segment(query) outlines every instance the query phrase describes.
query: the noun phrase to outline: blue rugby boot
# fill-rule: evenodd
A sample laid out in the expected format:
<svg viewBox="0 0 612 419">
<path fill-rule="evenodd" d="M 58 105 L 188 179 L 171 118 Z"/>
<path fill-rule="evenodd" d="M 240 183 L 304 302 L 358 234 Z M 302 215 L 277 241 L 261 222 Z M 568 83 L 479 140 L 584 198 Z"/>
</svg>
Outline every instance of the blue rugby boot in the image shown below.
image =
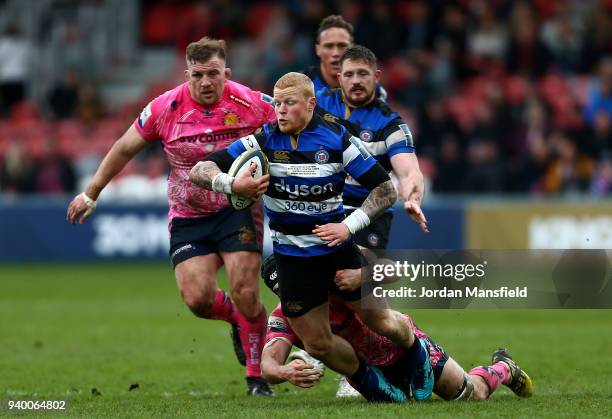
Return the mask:
<svg viewBox="0 0 612 419">
<path fill-rule="evenodd" d="M 405 393 L 397 387 L 389 383 L 381 371 L 378 368 L 368 365 L 366 375 L 361 383 L 356 383 L 357 390 L 370 402 L 392 402 L 399 403 L 404 402 L 408 399 Z"/>
</svg>

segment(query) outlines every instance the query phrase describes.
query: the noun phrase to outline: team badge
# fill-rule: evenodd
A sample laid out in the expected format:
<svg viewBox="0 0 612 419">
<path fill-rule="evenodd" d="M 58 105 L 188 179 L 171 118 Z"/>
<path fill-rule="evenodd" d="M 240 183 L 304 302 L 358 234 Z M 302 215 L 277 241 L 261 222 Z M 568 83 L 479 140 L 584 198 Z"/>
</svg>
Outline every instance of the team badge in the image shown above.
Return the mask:
<svg viewBox="0 0 612 419">
<path fill-rule="evenodd" d="M 240 229 L 239 233 L 239 237 L 238 237 L 241 244 L 246 244 L 254 241 L 255 237 L 255 233 L 254 232 L 251 228 L 245 226 Z"/>
<path fill-rule="evenodd" d="M 370 233 L 368 236 L 368 241 L 371 246 L 375 247 L 378 245 L 379 241 L 379 236 L 374 233 Z"/>
<path fill-rule="evenodd" d="M 315 159 L 316 163 L 320 164 L 324 164 L 328 162 L 329 158 L 329 154 L 326 150 L 322 149 L 315 153 Z"/>
<path fill-rule="evenodd" d="M 373 132 L 369 130 L 362 130 L 359 135 L 359 137 L 362 141 L 367 142 L 371 141 L 373 137 Z"/>
<path fill-rule="evenodd" d="M 224 118 L 224 124 L 227 126 L 233 126 L 237 125 L 240 121 L 239 117 L 236 113 L 229 111 L 231 112 L 227 112 Z"/>
</svg>

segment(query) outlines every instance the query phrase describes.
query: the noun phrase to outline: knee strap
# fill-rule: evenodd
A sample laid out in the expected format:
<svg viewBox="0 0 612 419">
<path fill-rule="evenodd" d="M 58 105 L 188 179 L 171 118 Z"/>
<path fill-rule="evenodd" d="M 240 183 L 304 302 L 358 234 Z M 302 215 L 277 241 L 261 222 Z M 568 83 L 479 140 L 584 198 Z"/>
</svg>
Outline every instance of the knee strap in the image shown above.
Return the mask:
<svg viewBox="0 0 612 419">
<path fill-rule="evenodd" d="M 472 396 L 472 394 L 474 389 L 474 385 L 469 375 L 464 372 L 464 378 L 462 386 L 457 393 L 453 396 L 451 400 L 469 400 Z"/>
</svg>

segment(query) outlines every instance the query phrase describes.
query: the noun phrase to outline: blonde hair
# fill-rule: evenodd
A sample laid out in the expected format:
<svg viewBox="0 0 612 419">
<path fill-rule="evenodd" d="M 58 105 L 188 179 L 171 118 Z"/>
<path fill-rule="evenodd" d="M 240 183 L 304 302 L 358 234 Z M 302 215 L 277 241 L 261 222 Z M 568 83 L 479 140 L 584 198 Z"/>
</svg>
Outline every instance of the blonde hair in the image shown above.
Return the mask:
<svg viewBox="0 0 612 419">
<path fill-rule="evenodd" d="M 187 46 L 185 56 L 187 64 L 189 64 L 193 62 L 204 63 L 211 59 L 213 56 L 217 56 L 225 61 L 226 57 L 226 44 L 224 40 L 218 40 L 204 37 L 199 40 L 191 43 Z"/>
<path fill-rule="evenodd" d="M 304 74 L 295 72 L 289 72 L 278 79 L 274 86 L 274 90 L 283 90 L 292 87 L 297 87 L 301 92 L 307 99 L 315 96 L 314 85 L 312 81 L 309 77 Z"/>
</svg>

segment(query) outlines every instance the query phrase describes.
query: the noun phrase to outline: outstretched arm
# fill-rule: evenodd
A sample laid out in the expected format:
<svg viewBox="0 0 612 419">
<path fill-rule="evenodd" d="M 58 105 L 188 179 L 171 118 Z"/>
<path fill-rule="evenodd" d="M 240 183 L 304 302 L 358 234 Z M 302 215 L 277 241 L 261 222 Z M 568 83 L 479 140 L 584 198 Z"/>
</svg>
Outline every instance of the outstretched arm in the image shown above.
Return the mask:
<svg viewBox="0 0 612 419">
<path fill-rule="evenodd" d="M 427 221 L 421 209 L 422 202 L 424 194 L 424 179 L 419 167 L 418 159 L 414 153 L 400 153 L 391 157 L 390 161 L 393 170 L 399 182 L 399 196 L 404 201 L 404 208 L 411 217 L 421 228 L 425 233 L 429 232 L 427 225 Z"/>
<path fill-rule="evenodd" d="M 145 141 L 133 124 L 113 145 L 98 168 L 92 180 L 83 193 L 76 196 L 69 205 L 67 212 L 67 218 L 73 225 L 78 221 L 82 225 L 94 211 L 95 207 L 95 202 L 102 191 L 107 185 L 127 164 L 138 152 L 147 147 L 149 143 Z"/>
<path fill-rule="evenodd" d="M 296 386 L 304 388 L 309 388 L 315 385 L 320 379 L 320 371 L 316 370 L 313 365 L 307 364 L 300 360 L 294 360 L 288 364 L 284 364 L 290 352 L 291 346 L 287 341 L 281 339 L 277 339 L 267 344 L 262 353 L 261 364 L 262 375 L 265 380 L 272 384 L 279 384 L 287 381 Z"/>
</svg>

